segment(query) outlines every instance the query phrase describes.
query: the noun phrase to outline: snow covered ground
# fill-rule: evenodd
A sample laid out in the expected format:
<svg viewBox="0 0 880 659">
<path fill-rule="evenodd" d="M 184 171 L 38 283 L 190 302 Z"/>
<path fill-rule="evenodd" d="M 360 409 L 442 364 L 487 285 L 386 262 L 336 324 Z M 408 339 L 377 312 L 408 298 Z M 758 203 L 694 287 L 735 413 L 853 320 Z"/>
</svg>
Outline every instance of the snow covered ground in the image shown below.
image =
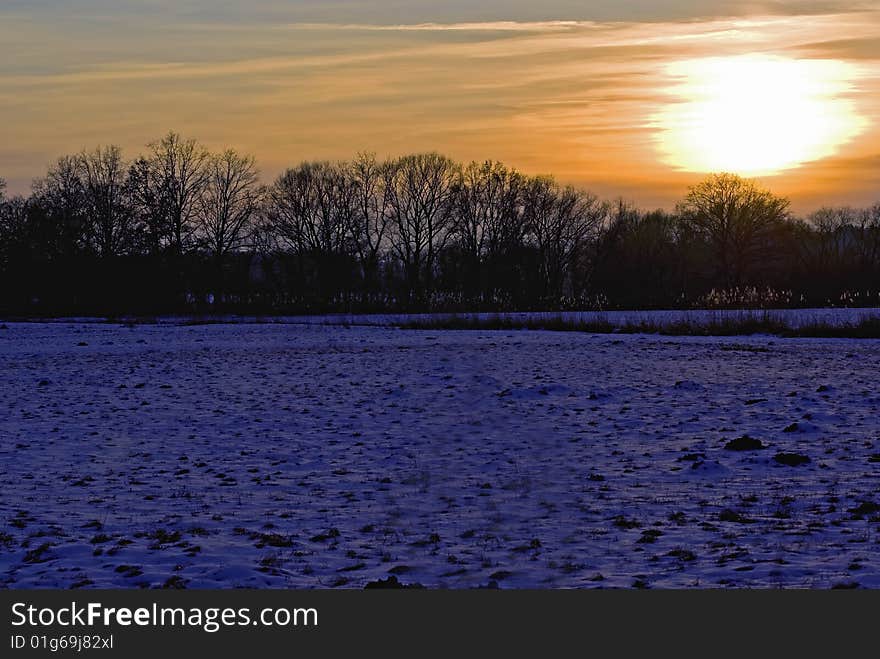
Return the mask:
<svg viewBox="0 0 880 659">
<path fill-rule="evenodd" d="M 57 322 L 6 325 L 0 336 L 0 587 L 357 587 L 394 574 L 401 582 L 459 589 L 496 583 L 502 587 L 826 587 L 849 585 L 880 587 L 880 341 L 853 340 L 628 336 L 519 331 L 408 331 L 389 328 L 282 324 L 138 325 Z"/>
</svg>

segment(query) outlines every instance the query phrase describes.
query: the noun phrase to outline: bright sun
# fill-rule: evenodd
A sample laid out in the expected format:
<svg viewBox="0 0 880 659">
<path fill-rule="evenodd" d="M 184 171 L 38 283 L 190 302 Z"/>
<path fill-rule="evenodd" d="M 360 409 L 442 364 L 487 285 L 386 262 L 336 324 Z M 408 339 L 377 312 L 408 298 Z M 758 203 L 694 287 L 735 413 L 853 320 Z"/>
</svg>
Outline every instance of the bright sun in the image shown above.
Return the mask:
<svg viewBox="0 0 880 659">
<path fill-rule="evenodd" d="M 670 64 L 667 71 L 674 82 L 671 92 L 676 99 L 655 115 L 653 124 L 658 128 L 658 146 L 664 161 L 681 170 L 702 172 L 725 171 L 748 175 L 772 174 L 832 155 L 840 147 L 863 131 L 867 123 L 858 113 L 854 102 L 846 97 L 858 72 L 853 65 L 834 60 L 802 60 L 768 56 L 749 55 L 689 60 Z"/>
</svg>

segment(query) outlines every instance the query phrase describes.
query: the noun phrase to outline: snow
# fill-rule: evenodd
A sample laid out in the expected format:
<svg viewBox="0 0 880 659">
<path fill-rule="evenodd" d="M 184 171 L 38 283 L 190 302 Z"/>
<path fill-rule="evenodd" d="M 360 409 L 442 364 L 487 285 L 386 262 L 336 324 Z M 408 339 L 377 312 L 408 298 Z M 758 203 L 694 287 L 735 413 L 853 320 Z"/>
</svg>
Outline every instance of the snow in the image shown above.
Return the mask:
<svg viewBox="0 0 880 659">
<path fill-rule="evenodd" d="M 6 323 L 0 341 L 0 587 L 238 587 L 359 587 L 393 573 L 403 582 L 455 589 L 497 583 L 502 587 L 826 587 L 849 584 L 880 588 L 880 393 L 877 386 L 880 340 L 677 337 L 512 331 L 410 331 L 384 327 L 329 325 L 315 318 L 313 324 L 270 323 L 124 325 L 92 322 Z M 727 451 L 726 443 L 745 434 L 762 441 L 767 449 Z M 778 452 L 806 455 L 811 462 L 793 467 L 774 460 Z"/>
</svg>

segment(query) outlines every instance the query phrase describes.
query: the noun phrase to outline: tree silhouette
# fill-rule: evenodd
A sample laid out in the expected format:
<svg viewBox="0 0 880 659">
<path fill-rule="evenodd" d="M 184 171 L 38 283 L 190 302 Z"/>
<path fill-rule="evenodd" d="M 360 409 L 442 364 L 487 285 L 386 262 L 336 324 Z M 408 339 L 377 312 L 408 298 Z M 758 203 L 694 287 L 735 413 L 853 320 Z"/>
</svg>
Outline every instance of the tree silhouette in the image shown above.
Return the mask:
<svg viewBox="0 0 880 659">
<path fill-rule="evenodd" d="M 6 282 L 5 277 L 9 270 L 13 259 L 26 251 L 25 245 L 21 244 L 26 234 L 26 202 L 20 198 L 7 199 L 5 195 L 6 184 L 4 180 L 0 178 L 0 274 L 4 274 L 4 288 L 12 288 L 12 282 Z"/>
<path fill-rule="evenodd" d="M 350 165 L 354 194 L 355 205 L 351 228 L 353 241 L 360 263 L 364 281 L 364 292 L 368 299 L 378 293 L 380 263 L 383 252 L 387 246 L 389 219 L 389 189 L 387 185 L 389 164 L 376 161 L 375 154 L 360 153 Z"/>
<path fill-rule="evenodd" d="M 683 246 L 679 240 L 678 223 L 675 217 L 661 210 L 645 213 L 623 200 L 618 200 L 613 208 L 611 219 L 600 241 L 597 257 L 598 261 L 597 287 L 619 300 L 634 301 L 647 298 L 655 301 L 654 304 L 668 306 L 683 289 Z"/>
<path fill-rule="evenodd" d="M 865 273 L 867 281 L 862 284 L 871 287 L 880 287 L 880 202 L 858 212 L 856 221 L 854 222 L 855 234 L 854 240 L 861 269 Z"/>
<path fill-rule="evenodd" d="M 156 198 L 162 198 L 166 206 L 165 230 L 172 250 L 179 255 L 188 249 L 195 227 L 195 219 L 199 209 L 199 203 L 201 195 L 207 182 L 209 153 L 194 139 L 185 139 L 173 131 L 158 141 L 150 144 L 151 153 L 149 157 L 150 166 L 154 171 L 153 183 L 157 186 L 155 193 Z"/>
<path fill-rule="evenodd" d="M 525 226 L 522 204 L 522 194 L 527 181 L 524 176 L 498 162 L 486 161 L 482 163 L 472 162 L 460 171 L 457 187 L 456 204 L 453 220 L 455 233 L 463 254 L 463 277 L 467 295 L 473 295 L 486 287 L 495 288 L 488 279 L 494 279 L 486 269 L 492 265 L 499 265 L 502 259 L 522 247 L 525 237 Z"/>
<path fill-rule="evenodd" d="M 132 211 L 126 192 L 126 166 L 123 160 L 121 149 L 117 146 L 109 146 L 82 153 L 77 160 L 82 173 L 86 211 L 91 221 L 88 224 L 88 238 L 96 252 L 105 258 L 120 255 L 128 249 L 131 237 Z"/>
<path fill-rule="evenodd" d="M 279 240 L 296 254 L 297 274 L 300 287 L 310 300 L 325 300 L 335 297 L 343 289 L 349 289 L 352 228 L 357 210 L 357 193 L 354 181 L 345 163 L 311 162 L 288 170 L 278 177 L 269 194 L 269 222 Z"/>
<path fill-rule="evenodd" d="M 392 223 L 391 244 L 404 269 L 407 286 L 407 295 L 409 302 L 423 303 L 430 301 L 435 275 L 436 256 L 445 245 L 450 233 L 459 167 L 455 162 L 437 153 L 405 156 L 393 162 L 386 171 L 386 188 L 388 192 L 389 211 Z"/>
<path fill-rule="evenodd" d="M 157 169 L 148 158 L 138 157 L 129 167 L 127 184 L 140 240 L 143 251 L 153 256 L 161 254 L 164 249 L 173 243 L 171 222 L 172 210 L 171 188 L 163 172 Z"/>
<path fill-rule="evenodd" d="M 244 246 L 250 237 L 251 221 L 259 210 L 262 193 L 259 184 L 259 174 L 253 157 L 241 155 L 231 148 L 219 154 L 210 156 L 206 166 L 206 184 L 200 197 L 197 219 L 200 242 L 214 257 L 219 262 L 227 254 Z"/>
<path fill-rule="evenodd" d="M 569 186 L 562 189 L 552 177 L 538 177 L 531 180 L 525 189 L 524 198 L 526 225 L 535 242 L 540 258 L 541 275 L 545 286 L 545 298 L 559 300 L 565 293 L 566 283 L 571 294 L 576 294 L 588 277 L 591 264 L 588 249 L 594 246 L 609 212 L 608 206 L 600 201 L 596 196 Z M 584 275 L 579 283 L 572 275 L 577 265 L 585 267 Z"/>
<path fill-rule="evenodd" d="M 70 256 L 88 247 L 93 220 L 87 204 L 86 187 L 80 156 L 63 156 L 51 165 L 45 177 L 35 181 L 32 190 L 32 200 L 46 220 L 52 227 L 51 234 L 54 238 L 51 245 L 47 245 L 48 251 L 58 255 Z"/>
<path fill-rule="evenodd" d="M 383 161 L 363 152 L 349 162 L 305 162 L 282 173 L 267 190 L 261 187 L 255 159 L 228 148 L 211 154 L 195 141 L 171 132 L 128 163 L 117 146 L 103 147 L 60 158 L 33 184 L 30 196 L 9 198 L 0 179 L 0 313 L 183 313 L 202 309 L 213 292 L 213 309 L 287 313 L 335 311 L 499 310 L 770 305 L 880 304 L 880 204 L 867 208 L 823 208 L 801 221 L 790 218 L 787 201 L 755 183 L 730 174 L 714 174 L 690 189 L 675 213 L 642 211 L 627 202 L 606 203 L 586 190 L 561 185 L 550 176 L 526 176 L 494 160 L 462 165 L 437 153 L 407 155 Z"/>
<path fill-rule="evenodd" d="M 719 273 L 726 286 L 737 286 L 744 282 L 751 268 L 765 253 L 773 234 L 788 217 L 789 201 L 761 187 L 756 183 L 733 174 L 722 173 L 712 175 L 690 188 L 684 200 L 678 207 L 678 212 L 684 222 L 688 223 L 708 240 L 714 249 Z"/>
<path fill-rule="evenodd" d="M 341 254 L 349 238 L 355 204 L 353 184 L 346 176 L 343 165 L 326 162 L 311 162 L 287 170 L 276 181 L 271 191 L 270 211 L 274 220 L 273 225 L 279 236 L 298 253 Z"/>
</svg>

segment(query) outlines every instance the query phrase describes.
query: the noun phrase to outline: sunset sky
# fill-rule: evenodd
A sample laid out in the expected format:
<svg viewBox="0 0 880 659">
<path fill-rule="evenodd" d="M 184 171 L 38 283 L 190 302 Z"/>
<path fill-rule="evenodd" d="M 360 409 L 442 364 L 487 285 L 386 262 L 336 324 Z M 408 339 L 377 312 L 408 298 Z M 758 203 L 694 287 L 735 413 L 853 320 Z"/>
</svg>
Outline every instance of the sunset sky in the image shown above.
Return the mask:
<svg viewBox="0 0 880 659">
<path fill-rule="evenodd" d="M 460 160 L 497 158 L 528 173 L 550 173 L 609 197 L 622 196 L 646 207 L 670 206 L 706 171 L 730 164 L 791 198 L 797 211 L 828 204 L 880 202 L 880 10 L 875 2 L 643 0 L 639 2 L 552 0 L 540 2 L 385 0 L 361 2 L 253 0 L 248 4 L 223 0 L 3 0 L 0 9 L 0 171 L 13 192 L 24 192 L 55 156 L 113 142 L 133 156 L 170 128 L 200 139 L 209 147 L 233 146 L 256 155 L 266 180 L 301 160 L 346 158 L 363 149 L 382 156 L 435 149 Z"/>
</svg>

